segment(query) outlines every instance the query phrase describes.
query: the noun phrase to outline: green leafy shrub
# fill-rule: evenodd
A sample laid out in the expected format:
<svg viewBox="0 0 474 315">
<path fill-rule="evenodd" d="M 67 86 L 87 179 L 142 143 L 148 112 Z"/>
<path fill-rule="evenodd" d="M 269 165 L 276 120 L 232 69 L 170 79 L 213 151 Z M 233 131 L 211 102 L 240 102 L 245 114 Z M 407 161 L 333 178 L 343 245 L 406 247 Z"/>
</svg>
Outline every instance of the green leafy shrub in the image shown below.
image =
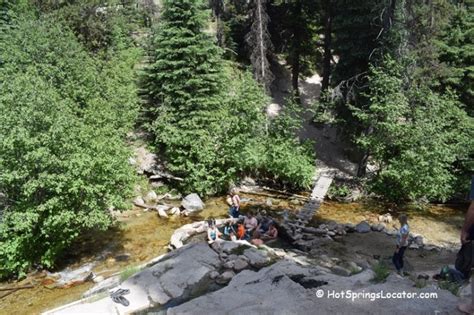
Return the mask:
<svg viewBox="0 0 474 315">
<path fill-rule="evenodd" d="M 139 57 L 139 52 L 133 48 L 123 47 L 120 53 L 105 60 L 92 58 L 77 40 L 72 32 L 48 17 L 38 18 L 29 15 L 17 18 L 14 29 L 3 36 L 10 45 L 1 47 L 0 58 L 3 62 L 0 71 L 0 121 L 0 192 L 7 197 L 0 224 L 0 278 L 22 274 L 35 264 L 50 267 L 54 266 L 55 261 L 82 232 L 93 229 L 106 230 L 112 221 L 108 208 L 122 208 L 134 180 L 134 174 L 127 162 L 130 153 L 124 142 L 125 131 L 132 126 L 138 110 L 133 65 Z"/>
<path fill-rule="evenodd" d="M 330 200 L 331 199 L 337 199 L 344 198 L 348 197 L 351 193 L 351 190 L 347 185 L 343 184 L 338 184 L 334 185 L 335 184 L 331 185 L 327 194 Z"/>
</svg>

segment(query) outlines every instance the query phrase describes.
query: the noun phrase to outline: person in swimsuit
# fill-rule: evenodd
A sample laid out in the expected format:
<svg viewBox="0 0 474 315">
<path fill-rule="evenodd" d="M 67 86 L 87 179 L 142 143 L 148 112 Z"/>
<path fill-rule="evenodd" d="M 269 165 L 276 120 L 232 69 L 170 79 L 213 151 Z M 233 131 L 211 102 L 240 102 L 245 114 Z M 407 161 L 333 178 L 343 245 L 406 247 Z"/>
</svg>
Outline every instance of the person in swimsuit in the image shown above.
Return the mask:
<svg viewBox="0 0 474 315">
<path fill-rule="evenodd" d="M 227 199 L 227 203 L 229 204 L 229 215 L 233 218 L 239 218 L 240 214 L 240 198 L 238 194 L 237 193 L 235 188 L 231 189 L 230 193 Z"/>
<path fill-rule="evenodd" d="M 208 241 L 209 244 L 212 244 L 220 239 L 221 234 L 217 228 L 214 220 L 209 220 L 208 223 L 209 226 L 207 231 Z"/>
</svg>

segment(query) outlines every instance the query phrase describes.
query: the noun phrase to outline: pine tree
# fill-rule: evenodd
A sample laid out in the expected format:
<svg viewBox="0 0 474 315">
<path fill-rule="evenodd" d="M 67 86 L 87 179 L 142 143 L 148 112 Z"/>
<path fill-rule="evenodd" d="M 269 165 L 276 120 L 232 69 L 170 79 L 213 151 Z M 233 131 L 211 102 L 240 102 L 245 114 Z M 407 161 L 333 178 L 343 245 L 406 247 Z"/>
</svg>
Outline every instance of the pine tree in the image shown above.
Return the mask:
<svg viewBox="0 0 474 315">
<path fill-rule="evenodd" d="M 217 166 L 219 159 L 217 148 L 222 140 L 222 109 L 219 97 L 222 87 L 222 70 L 221 51 L 214 43 L 211 36 L 205 33 L 206 13 L 201 0 L 169 0 L 164 2 L 160 23 L 153 38 L 153 50 L 151 54 L 151 63 L 148 68 L 145 88 L 150 95 L 152 121 L 151 128 L 156 137 L 156 142 L 163 151 L 168 161 L 168 168 L 177 175 L 185 177 L 184 189 L 198 188 L 203 193 L 215 193 L 214 186 L 220 183 L 212 183 L 212 179 L 221 176 L 222 167 Z"/>
<path fill-rule="evenodd" d="M 251 18 L 252 22 L 250 31 L 246 37 L 246 41 L 251 49 L 250 59 L 252 64 L 255 78 L 258 82 L 264 86 L 265 90 L 269 91 L 270 85 L 274 79 L 270 69 L 270 63 L 268 59 L 269 53 L 272 48 L 272 44 L 268 30 L 268 26 L 269 18 L 266 11 L 266 0 L 253 0 L 251 4 Z"/>
<path fill-rule="evenodd" d="M 323 43 L 323 59 L 322 72 L 321 93 L 325 92 L 329 88 L 331 71 L 332 51 L 332 28 L 333 12 L 331 0 L 322 0 L 322 8 L 323 12 L 321 24 L 323 25 L 324 34 Z"/>
<path fill-rule="evenodd" d="M 223 20 L 222 20 L 224 12 L 225 4 L 224 5 L 224 0 L 209 0 L 209 4 L 212 10 L 216 25 L 216 34 L 217 42 L 220 47 L 224 47 L 226 39 L 225 34 L 225 25 Z"/>
<path fill-rule="evenodd" d="M 435 42 L 439 49 L 440 53 L 439 58 L 445 70 L 441 73 L 440 78 L 443 89 L 450 88 L 455 90 L 459 95 L 462 102 L 467 106 L 467 110 L 470 115 L 474 117 L 474 70 L 473 66 L 474 62 L 474 6 L 461 2 L 454 8 L 454 12 L 447 26 L 442 32 L 440 39 Z"/>
<path fill-rule="evenodd" d="M 293 92 L 298 98 L 299 93 L 298 86 L 298 81 L 301 74 L 308 73 L 314 62 L 314 57 L 318 49 L 317 42 L 319 29 L 317 25 L 318 19 L 318 1 L 314 0 L 277 0 L 272 3 L 270 15 L 273 29 L 272 34 L 273 42 L 277 48 L 276 51 L 280 51 L 286 55 L 287 62 L 291 69 L 291 76 Z"/>
<path fill-rule="evenodd" d="M 212 97 L 218 94 L 220 90 L 221 73 L 220 58 L 221 52 L 216 46 L 211 37 L 203 32 L 205 27 L 206 17 L 202 2 L 198 0 L 179 0 L 177 1 L 164 1 L 160 24 L 153 38 L 152 62 L 148 70 L 147 88 L 156 108 L 163 107 L 169 110 L 175 111 L 178 116 L 186 116 L 194 111 L 204 109 L 211 110 L 218 108 L 218 102 Z"/>
</svg>

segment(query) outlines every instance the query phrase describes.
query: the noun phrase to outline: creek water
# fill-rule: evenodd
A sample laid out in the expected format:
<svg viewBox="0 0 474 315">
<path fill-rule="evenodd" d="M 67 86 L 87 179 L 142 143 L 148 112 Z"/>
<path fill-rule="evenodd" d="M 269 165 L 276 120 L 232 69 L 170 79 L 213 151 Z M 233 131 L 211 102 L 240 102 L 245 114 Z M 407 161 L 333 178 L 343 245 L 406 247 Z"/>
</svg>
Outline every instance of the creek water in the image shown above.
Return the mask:
<svg viewBox="0 0 474 315">
<path fill-rule="evenodd" d="M 107 231 L 81 237 L 68 251 L 61 260 L 56 271 L 66 268 L 75 269 L 87 263 L 94 263 L 93 273 L 106 277 L 141 264 L 168 251 L 167 245 L 174 230 L 183 225 L 195 221 L 203 220 L 209 217 L 220 218 L 227 217 L 227 206 L 225 202 L 225 197 L 216 197 L 208 199 L 204 210 L 195 216 L 164 219 L 160 218 L 155 210 L 146 212 L 142 209 L 137 208 L 117 214 L 117 225 Z M 16 283 L 0 283 L 0 287 L 6 287 L 29 284 L 33 284 L 35 288 L 20 290 L 1 299 L 3 292 L 0 292 L 0 314 L 38 314 L 43 311 L 57 307 L 81 298 L 82 294 L 94 285 L 91 281 L 67 288 L 56 288 L 49 282 L 47 273 L 43 271 L 31 274 L 25 279 Z M 387 207 L 381 206 L 375 207 L 357 203 L 344 204 L 335 202 L 325 202 L 313 220 L 312 224 L 317 224 L 321 221 L 334 220 L 341 222 L 352 222 L 356 223 L 362 220 L 372 221 L 381 213 L 387 212 Z M 269 214 L 288 209 L 292 212 L 300 208 L 302 204 L 276 195 L 271 197 L 271 202 L 265 197 L 242 194 L 243 199 L 247 201 L 242 208 L 243 212 L 255 209 L 265 209 Z M 426 226 L 432 226 L 433 221 L 440 225 L 440 229 L 444 231 L 451 229 L 457 233 L 458 223 L 462 222 L 463 214 L 459 209 L 442 207 L 433 207 L 428 212 L 419 214 L 419 222 L 427 222 Z M 120 261 L 114 257 L 125 254 L 130 257 L 125 261 Z"/>
</svg>

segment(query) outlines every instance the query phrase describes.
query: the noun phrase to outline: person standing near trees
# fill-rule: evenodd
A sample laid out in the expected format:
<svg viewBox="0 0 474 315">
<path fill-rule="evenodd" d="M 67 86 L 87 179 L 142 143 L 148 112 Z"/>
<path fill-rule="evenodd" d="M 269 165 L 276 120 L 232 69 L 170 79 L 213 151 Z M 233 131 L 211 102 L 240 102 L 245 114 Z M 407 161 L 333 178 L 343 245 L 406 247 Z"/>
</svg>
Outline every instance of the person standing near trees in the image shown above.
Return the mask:
<svg viewBox="0 0 474 315">
<path fill-rule="evenodd" d="M 472 273 L 473 263 L 472 259 L 474 254 L 473 251 L 474 251 L 472 242 L 474 239 L 474 175 L 472 175 L 471 182 L 471 186 L 469 198 L 470 200 L 470 205 L 466 214 L 465 221 L 461 231 L 460 239 L 461 241 L 461 248 L 457 255 L 456 263 L 455 268 L 462 272 L 467 279 L 471 275 L 471 303 L 460 304 L 458 308 L 461 312 L 469 314 L 474 314 L 474 280 L 472 277 Z"/>
<path fill-rule="evenodd" d="M 465 244 L 469 242 L 470 241 L 474 240 L 474 174 L 471 179 L 471 187 L 470 194 L 469 198 L 471 202 L 467 212 L 466 214 L 465 221 L 463 227 L 461 231 L 461 244 Z"/>
<path fill-rule="evenodd" d="M 239 218 L 240 214 L 240 198 L 235 188 L 232 188 L 227 199 L 227 203 L 228 203 L 230 207 L 229 209 L 229 213 L 232 218 Z"/>
<path fill-rule="evenodd" d="M 402 276 L 404 275 L 403 266 L 404 268 L 404 262 L 403 260 L 405 251 L 408 245 L 409 229 L 408 220 L 407 215 L 403 214 L 399 217 L 399 221 L 401 226 L 397 234 L 396 245 L 396 249 L 394 254 L 392 260 L 396 268 L 398 273 Z"/>
</svg>

